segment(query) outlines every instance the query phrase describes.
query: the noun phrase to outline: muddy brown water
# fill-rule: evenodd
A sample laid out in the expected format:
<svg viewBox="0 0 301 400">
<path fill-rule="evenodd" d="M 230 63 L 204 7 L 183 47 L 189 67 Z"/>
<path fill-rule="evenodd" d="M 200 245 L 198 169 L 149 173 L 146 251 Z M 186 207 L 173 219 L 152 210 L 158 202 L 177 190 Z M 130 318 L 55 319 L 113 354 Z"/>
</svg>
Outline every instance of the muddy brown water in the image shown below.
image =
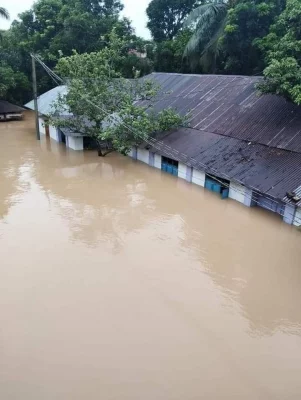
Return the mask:
<svg viewBox="0 0 301 400">
<path fill-rule="evenodd" d="M 130 400 L 263 399 L 301 399 L 301 233 L 283 223 L 278 217 L 263 210 L 246 208 L 231 200 L 222 201 L 214 194 L 125 157 L 113 154 L 101 160 L 94 152 L 77 153 L 49 140 L 36 141 L 32 118 L 28 113 L 24 122 L 0 123 L 0 400 Z"/>
</svg>

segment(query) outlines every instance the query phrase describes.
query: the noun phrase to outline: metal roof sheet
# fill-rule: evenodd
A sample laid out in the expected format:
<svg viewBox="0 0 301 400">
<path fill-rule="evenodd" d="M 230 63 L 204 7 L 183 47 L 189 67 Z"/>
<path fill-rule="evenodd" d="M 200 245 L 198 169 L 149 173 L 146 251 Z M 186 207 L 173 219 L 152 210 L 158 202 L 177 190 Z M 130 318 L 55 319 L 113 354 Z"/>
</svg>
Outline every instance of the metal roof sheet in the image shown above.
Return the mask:
<svg viewBox="0 0 301 400">
<path fill-rule="evenodd" d="M 279 149 L 274 149 L 264 145 L 246 142 L 235 138 L 230 138 L 214 133 L 187 128 L 182 128 L 159 138 L 159 143 L 162 142 L 163 146 L 158 150 L 157 145 L 152 147 L 148 146 L 151 151 L 167 156 L 206 172 L 238 182 L 249 187 L 278 199 L 284 199 L 287 192 L 292 191 L 301 184 L 301 154 Z"/>
<path fill-rule="evenodd" d="M 38 105 L 39 113 L 45 116 L 46 116 L 50 115 L 53 111 L 53 103 L 58 99 L 60 95 L 64 95 L 67 94 L 67 86 L 63 85 L 54 88 L 43 94 L 38 97 Z M 26 104 L 25 103 L 25 107 L 34 110 L 34 100 L 33 100 Z M 64 110 L 64 114 L 66 114 L 66 110 Z"/>
<path fill-rule="evenodd" d="M 172 157 L 187 164 L 214 174 L 239 182 L 260 192 L 288 202 L 293 202 L 285 196 L 287 192 L 301 193 L 301 107 L 293 104 L 278 96 L 266 95 L 260 96 L 257 91 L 256 84 L 261 81 L 261 77 L 222 76 L 214 75 L 189 75 L 158 73 L 154 73 L 148 76 L 162 85 L 154 109 L 158 111 L 171 106 L 184 116 L 188 111 L 190 115 L 189 128 L 182 128 L 162 137 L 163 143 L 175 151 L 163 147 L 158 151 L 153 146 L 152 150 L 164 155 Z"/>
<path fill-rule="evenodd" d="M 269 146 L 301 153 L 301 107 L 293 104 L 278 96 L 268 95 L 260 96 L 255 86 L 263 79 L 259 77 L 225 76 L 219 75 L 194 75 L 154 73 L 148 76 L 162 85 L 155 108 L 157 110 L 172 107 L 182 113 L 190 112 L 190 127 L 198 130 L 205 131 Z"/>
</svg>

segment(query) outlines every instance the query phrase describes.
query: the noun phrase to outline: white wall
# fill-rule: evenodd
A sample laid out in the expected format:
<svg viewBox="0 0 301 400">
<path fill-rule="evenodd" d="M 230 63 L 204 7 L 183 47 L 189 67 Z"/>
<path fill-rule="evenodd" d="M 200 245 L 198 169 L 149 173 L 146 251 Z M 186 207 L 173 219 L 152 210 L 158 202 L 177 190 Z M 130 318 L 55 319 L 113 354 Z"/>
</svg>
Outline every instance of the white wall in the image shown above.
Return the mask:
<svg viewBox="0 0 301 400">
<path fill-rule="evenodd" d="M 39 118 L 39 126 L 40 134 L 44 134 L 44 135 L 46 134 L 45 123 L 43 119 L 41 118 Z"/>
<path fill-rule="evenodd" d="M 137 159 L 147 164 L 149 164 L 149 151 L 147 150 L 138 148 L 137 155 Z"/>
<path fill-rule="evenodd" d="M 187 165 L 186 167 L 186 165 L 179 162 L 178 167 L 178 177 L 186 180 Z"/>
<path fill-rule="evenodd" d="M 156 168 L 161 169 L 162 159 L 162 157 L 160 155 L 156 154 L 155 153 L 154 166 Z"/>
<path fill-rule="evenodd" d="M 197 170 L 193 168 L 192 179 L 192 181 L 193 183 L 203 187 L 205 186 L 205 172 Z"/>
<path fill-rule="evenodd" d="M 230 198 L 239 202 L 243 204 L 245 203 L 245 198 L 246 188 L 243 186 L 239 184 L 232 182 L 230 182 L 229 198 Z"/>
<path fill-rule="evenodd" d="M 56 141 L 59 141 L 59 138 L 57 128 L 51 125 L 49 125 L 49 134 L 52 139 Z"/>
<path fill-rule="evenodd" d="M 296 212 L 293 224 L 296 226 L 301 226 L 301 209 L 299 206 L 296 211 Z"/>
<path fill-rule="evenodd" d="M 83 137 L 80 137 L 66 136 L 66 145 L 67 147 L 77 151 L 82 151 L 83 149 Z"/>
</svg>

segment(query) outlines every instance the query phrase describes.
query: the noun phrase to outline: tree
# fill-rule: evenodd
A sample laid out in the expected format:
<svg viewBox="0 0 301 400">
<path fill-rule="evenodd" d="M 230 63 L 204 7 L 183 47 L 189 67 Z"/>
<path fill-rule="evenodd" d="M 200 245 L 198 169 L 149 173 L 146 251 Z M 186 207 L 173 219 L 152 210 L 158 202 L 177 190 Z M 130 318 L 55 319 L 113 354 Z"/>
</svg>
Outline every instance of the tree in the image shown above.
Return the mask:
<svg viewBox="0 0 301 400">
<path fill-rule="evenodd" d="M 22 104 L 30 99 L 27 96 L 30 91 L 30 86 L 26 75 L 23 71 L 23 67 L 22 58 L 19 53 L 12 45 L 9 31 L 5 31 L 0 42 L 0 78 L 1 76 L 0 85 L 0 97 L 4 98 L 15 103 Z"/>
<path fill-rule="evenodd" d="M 7 10 L 5 8 L 1 7 L 0 8 L 0 17 L 8 20 L 9 18 L 9 14 Z"/>
<path fill-rule="evenodd" d="M 155 71 L 160 72 L 190 72 L 189 68 L 183 59 L 183 53 L 192 33 L 190 30 L 186 29 L 179 32 L 173 40 L 169 40 L 158 43 L 154 45 L 153 54 L 154 67 Z"/>
<path fill-rule="evenodd" d="M 152 0 L 147 8 L 146 12 L 149 20 L 146 26 L 150 29 L 153 39 L 157 42 L 161 42 L 165 40 L 170 40 L 174 38 L 183 26 L 183 22 L 186 17 L 197 4 L 200 2 L 196 0 Z"/>
<path fill-rule="evenodd" d="M 283 96 L 299 105 L 301 104 L 301 12 L 301 0 L 287 0 L 287 4 L 285 9 L 276 22 L 271 28 L 269 33 L 260 43 L 261 47 L 266 53 L 266 61 L 268 65 L 264 71 L 265 81 L 260 86 L 262 93 L 271 93 Z"/>
<path fill-rule="evenodd" d="M 98 51 L 106 46 L 110 32 L 115 27 L 117 35 L 125 38 L 129 41 L 136 39 L 129 19 L 119 17 L 119 13 L 123 6 L 119 0 L 37 0 L 30 9 L 19 15 L 20 21 L 14 21 L 9 31 L 5 33 L 8 43 L 3 51 L 11 56 L 8 65 L 14 70 L 23 72 L 29 81 L 31 80 L 31 62 L 29 54 L 32 52 L 40 55 L 50 68 L 54 68 L 61 54 L 68 56 L 75 50 L 80 53 Z M 42 93 L 52 88 L 54 84 L 44 71 L 38 67 L 37 72 L 38 92 Z M 25 103 L 32 95 L 30 90 L 25 94 L 23 85 L 19 92 Z M 18 67 L 14 64 L 16 60 Z M 14 95 L 18 92 L 14 91 Z"/>
<path fill-rule="evenodd" d="M 0 8 L 0 18 L 2 18 L 8 20 L 10 17 L 8 12 L 5 8 L 1 7 Z M 0 30 L 0 40 L 2 40 L 2 33 Z"/>
<path fill-rule="evenodd" d="M 200 5 L 191 11 L 184 23 L 184 27 L 188 28 L 192 28 L 194 32 L 187 44 L 183 56 L 187 59 L 191 66 L 192 70 L 196 70 L 201 65 L 202 70 L 205 72 L 213 72 L 215 69 L 219 41 L 223 33 L 227 18 L 227 12 L 229 7 L 233 6 L 235 0 L 214 0 L 208 3 Z"/>
<path fill-rule="evenodd" d="M 226 24 L 221 42 L 222 56 L 222 62 L 221 67 L 224 72 L 232 74 L 239 74 L 243 75 L 258 74 L 262 73 L 264 66 L 264 58 L 260 49 L 257 44 L 259 40 L 266 36 L 269 31 L 270 26 L 274 23 L 275 18 L 282 12 L 285 6 L 285 0 L 238 0 L 231 9 L 228 10 L 228 15 Z"/>
<path fill-rule="evenodd" d="M 152 81 L 141 79 L 129 80 L 122 78 L 117 68 L 123 58 L 122 51 L 124 43 L 113 31 L 110 37 L 110 45 L 101 51 L 88 54 L 75 54 L 70 57 L 62 58 L 59 62 L 57 68 L 61 75 L 68 77 L 68 93 L 60 98 L 56 104 L 51 120 L 54 125 L 61 127 L 66 126 L 93 138 L 98 142 L 100 147 L 105 143 L 107 147 L 117 150 L 126 155 L 133 145 L 137 145 L 154 133 L 176 128 L 185 120 L 172 109 L 167 109 L 155 115 L 153 111 L 153 104 L 152 100 L 156 94 L 158 89 Z M 73 114 L 72 118 L 62 118 L 57 115 L 67 108 Z M 104 155 L 100 149 L 100 155 Z"/>
</svg>

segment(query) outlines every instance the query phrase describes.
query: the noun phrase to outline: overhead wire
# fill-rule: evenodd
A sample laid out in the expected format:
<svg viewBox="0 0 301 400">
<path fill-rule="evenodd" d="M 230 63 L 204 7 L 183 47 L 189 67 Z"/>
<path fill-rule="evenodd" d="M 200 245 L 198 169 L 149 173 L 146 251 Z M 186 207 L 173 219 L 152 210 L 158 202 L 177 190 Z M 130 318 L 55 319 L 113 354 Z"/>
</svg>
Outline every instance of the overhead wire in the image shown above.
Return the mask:
<svg viewBox="0 0 301 400">
<path fill-rule="evenodd" d="M 210 171 L 215 172 L 219 175 L 222 175 L 226 178 L 220 178 L 230 181 L 234 179 L 236 182 L 246 188 L 243 183 L 220 172 L 213 168 L 211 168 L 189 156 L 165 144 L 162 140 L 160 141 L 150 137 L 146 138 L 139 132 L 134 131 L 131 127 L 128 126 L 114 115 L 100 106 L 94 103 L 88 98 L 79 92 L 79 96 L 91 105 L 101 111 L 116 122 L 123 125 L 126 129 L 140 137 L 142 141 L 157 149 L 158 151 L 163 152 L 172 158 L 176 158 L 190 167 L 200 167 L 208 177 L 219 183 L 223 186 L 246 197 L 248 199 L 254 204 L 262 205 L 253 195 L 249 196 L 246 190 L 241 190 L 236 187 L 234 187 L 221 180 L 215 175 L 210 174 Z M 43 67 L 51 78 L 57 83 L 57 81 L 68 86 L 68 83 L 52 71 L 39 57 L 33 56 L 38 63 Z M 270 197 L 268 197 L 261 193 L 256 189 L 251 188 L 256 191 L 255 195 L 263 195 L 269 201 L 271 201 L 279 205 L 279 201 L 275 200 Z M 292 213 L 286 212 L 286 215 L 291 217 L 301 223 L 301 218 L 296 217 L 296 212 Z M 267 209 L 275 213 L 275 209 L 267 207 L 263 207 Z M 283 216 L 285 214 L 279 214 Z"/>
</svg>

